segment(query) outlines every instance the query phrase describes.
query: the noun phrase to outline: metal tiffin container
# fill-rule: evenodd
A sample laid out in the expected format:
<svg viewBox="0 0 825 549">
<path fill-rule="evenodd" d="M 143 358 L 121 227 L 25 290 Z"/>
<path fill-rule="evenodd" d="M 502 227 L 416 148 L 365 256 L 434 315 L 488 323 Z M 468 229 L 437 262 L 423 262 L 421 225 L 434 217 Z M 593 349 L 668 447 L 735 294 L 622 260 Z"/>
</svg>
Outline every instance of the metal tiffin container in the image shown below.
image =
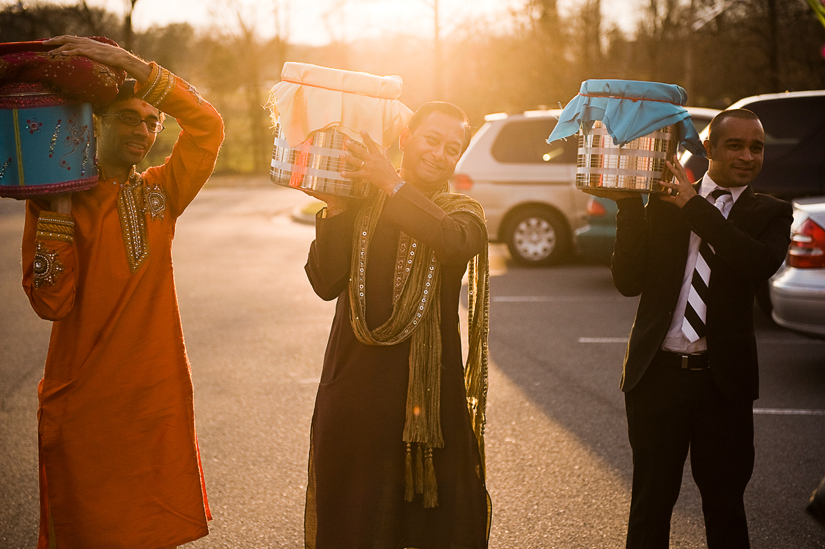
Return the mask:
<svg viewBox="0 0 825 549">
<path fill-rule="evenodd" d="M 581 189 L 588 188 L 612 190 L 648 192 L 662 192 L 666 190 L 661 184 L 662 180 L 671 181 L 672 175 L 664 162 L 674 155 L 678 146 L 678 136 L 675 125 L 666 126 L 620 146 L 615 145 L 602 121 L 595 121 L 589 133 L 579 129 L 576 181 L 576 186 Z"/>
<path fill-rule="evenodd" d="M 366 198 L 374 194 L 376 188 L 363 179 L 351 179 L 342 177 L 339 172 L 346 167 L 339 157 L 342 153 L 347 152 L 346 142 L 351 139 L 336 128 L 315 131 L 304 141 L 295 147 L 290 147 L 281 123 L 276 123 L 274 130 L 275 137 L 270 170 L 270 180 L 277 185 L 312 191 L 323 194 L 328 194 L 358 198 Z"/>
<path fill-rule="evenodd" d="M 660 183 L 673 179 L 665 164 L 676 152 L 680 144 L 693 153 L 704 155 L 704 149 L 687 110 L 683 106 L 687 99 L 686 91 L 677 85 L 632 80 L 587 80 L 582 83 L 579 93 L 564 107 L 558 121 L 547 141 L 551 142 L 577 135 L 578 143 L 576 186 L 580 189 L 595 189 L 654 193 L 666 190 Z"/>
<path fill-rule="evenodd" d="M 284 64 L 281 74 L 281 81 L 272 88 L 267 106 L 270 110 L 275 134 L 269 179 L 275 184 L 313 192 L 358 198 L 366 198 L 376 194 L 376 189 L 366 181 L 341 177 L 340 173 L 345 167 L 339 156 L 348 152 L 347 143 L 352 140 L 361 143 L 361 131 L 365 131 L 380 147 L 387 148 L 396 140 L 412 115 L 412 111 L 398 100 L 402 90 L 402 79 L 397 76 L 380 76 L 301 63 L 288 62 Z"/>
</svg>

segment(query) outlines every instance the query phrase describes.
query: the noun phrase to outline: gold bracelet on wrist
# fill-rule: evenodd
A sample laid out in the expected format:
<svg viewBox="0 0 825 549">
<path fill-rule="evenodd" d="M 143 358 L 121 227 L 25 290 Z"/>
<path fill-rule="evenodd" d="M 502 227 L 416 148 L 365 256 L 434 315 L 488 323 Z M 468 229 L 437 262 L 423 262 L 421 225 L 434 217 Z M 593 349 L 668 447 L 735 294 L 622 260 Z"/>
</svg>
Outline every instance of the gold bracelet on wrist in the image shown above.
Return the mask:
<svg viewBox="0 0 825 549">
<path fill-rule="evenodd" d="M 152 68 L 148 81 L 152 82 L 141 96 L 141 99 L 159 109 L 162 103 L 174 87 L 176 82 L 176 77 L 169 71 L 152 62 L 151 64 Z"/>
</svg>

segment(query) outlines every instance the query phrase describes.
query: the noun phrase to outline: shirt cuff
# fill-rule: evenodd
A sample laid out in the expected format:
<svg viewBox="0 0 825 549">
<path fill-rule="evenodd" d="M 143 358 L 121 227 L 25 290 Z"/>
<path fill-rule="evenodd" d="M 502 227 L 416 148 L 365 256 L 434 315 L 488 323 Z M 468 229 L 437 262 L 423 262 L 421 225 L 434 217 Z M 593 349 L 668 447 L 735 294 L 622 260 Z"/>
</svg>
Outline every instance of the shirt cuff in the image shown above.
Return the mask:
<svg viewBox="0 0 825 549">
<path fill-rule="evenodd" d="M 146 82 L 140 83 L 138 87 L 135 91 L 135 95 L 160 110 L 160 105 L 165 99 L 174 87 L 176 82 L 176 77 L 169 71 L 161 67 L 154 62 L 150 62 L 151 70 L 150 75 Z"/>
<path fill-rule="evenodd" d="M 38 218 L 36 237 L 37 240 L 56 240 L 70 243 L 73 242 L 74 223 L 73 218 L 70 214 L 63 214 L 47 211 L 41 211 Z"/>
</svg>

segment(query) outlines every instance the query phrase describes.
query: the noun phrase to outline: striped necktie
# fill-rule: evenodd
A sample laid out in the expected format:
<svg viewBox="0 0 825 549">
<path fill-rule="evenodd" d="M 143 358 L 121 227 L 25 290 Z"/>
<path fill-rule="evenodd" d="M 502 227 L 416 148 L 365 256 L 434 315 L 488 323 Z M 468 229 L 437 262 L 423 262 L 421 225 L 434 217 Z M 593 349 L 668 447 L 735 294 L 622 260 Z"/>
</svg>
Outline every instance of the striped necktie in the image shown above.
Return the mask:
<svg viewBox="0 0 825 549">
<path fill-rule="evenodd" d="M 710 279 L 710 265 L 715 252 L 706 241 L 702 240 L 700 244 L 695 267 L 693 272 L 689 294 L 686 306 L 684 319 L 682 325 L 682 331 L 691 343 L 696 341 L 705 336 L 706 330 L 706 315 L 708 292 L 708 287 Z M 715 205 L 725 216 L 725 204 L 733 199 L 730 190 L 716 188 L 711 194 L 715 201 Z"/>
</svg>

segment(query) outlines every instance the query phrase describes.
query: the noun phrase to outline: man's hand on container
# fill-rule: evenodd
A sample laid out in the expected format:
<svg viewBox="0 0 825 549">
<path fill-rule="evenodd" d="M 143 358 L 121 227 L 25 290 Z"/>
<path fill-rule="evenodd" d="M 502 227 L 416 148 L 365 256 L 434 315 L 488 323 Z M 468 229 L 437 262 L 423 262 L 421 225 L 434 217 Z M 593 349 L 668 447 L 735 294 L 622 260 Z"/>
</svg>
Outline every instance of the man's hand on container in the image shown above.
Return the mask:
<svg viewBox="0 0 825 549">
<path fill-rule="evenodd" d="M 370 138 L 367 132 L 362 130 L 361 134 L 364 144 L 351 140 L 346 143 L 350 154 L 342 154 L 341 158 L 350 165 L 358 167 L 353 170 L 347 170 L 340 172 L 343 177 L 358 179 L 365 179 L 389 195 L 392 195 L 395 188 L 402 181 L 386 154 L 377 143 Z"/>
<path fill-rule="evenodd" d="M 128 74 L 140 82 L 145 82 L 151 74 L 151 66 L 147 63 L 120 47 L 97 41 L 90 38 L 67 35 L 63 35 L 46 40 L 42 43 L 49 46 L 59 46 L 50 53 L 54 55 L 65 55 L 69 56 L 80 55 L 109 66 L 124 70 Z"/>
<path fill-rule="evenodd" d="M 681 208 L 692 198 L 697 195 L 689 180 L 685 171 L 674 154 L 671 161 L 666 161 L 667 168 L 675 175 L 676 182 L 664 181 L 660 183 L 665 187 L 671 190 L 671 194 L 666 194 L 660 195 L 660 200 L 676 205 Z"/>
</svg>

